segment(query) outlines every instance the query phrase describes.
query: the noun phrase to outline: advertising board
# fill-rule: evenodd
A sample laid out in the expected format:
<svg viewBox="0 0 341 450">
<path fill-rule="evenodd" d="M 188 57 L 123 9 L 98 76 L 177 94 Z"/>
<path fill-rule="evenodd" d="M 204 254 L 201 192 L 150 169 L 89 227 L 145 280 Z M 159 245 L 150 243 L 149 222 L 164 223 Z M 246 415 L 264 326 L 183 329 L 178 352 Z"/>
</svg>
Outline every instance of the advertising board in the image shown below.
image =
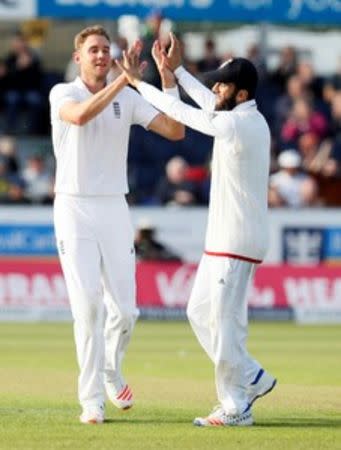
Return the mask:
<svg viewBox="0 0 341 450">
<path fill-rule="evenodd" d="M 258 317 L 277 319 L 288 318 L 292 316 L 301 323 L 320 323 L 341 322 L 341 269 L 334 267 L 310 267 L 272 266 L 260 265 L 248 294 L 248 302 L 251 312 L 258 312 Z M 58 260 L 54 258 L 27 259 L 23 258 L 1 258 L 0 263 L 0 320 L 58 320 L 71 318 L 68 298 L 65 283 Z M 185 317 L 185 311 L 193 283 L 197 266 L 196 264 L 188 264 L 159 262 L 137 262 L 137 303 L 144 317 L 171 317 L 178 316 Z"/>
<path fill-rule="evenodd" d="M 173 20 L 202 21 L 254 22 L 267 21 L 274 23 L 327 23 L 337 24 L 341 22 L 341 2 L 337 0 L 215 0 L 39 0 L 38 14 L 43 17 L 66 18 L 110 18 L 114 19 L 122 15 L 131 14 L 136 15 L 141 18 L 145 17 L 151 10 L 157 8 L 162 10 L 165 16 Z"/>
<path fill-rule="evenodd" d="M 37 0 L 0 0 L 0 20 L 5 20 L 12 19 L 19 20 L 32 18 L 36 17 L 37 13 Z"/>
</svg>

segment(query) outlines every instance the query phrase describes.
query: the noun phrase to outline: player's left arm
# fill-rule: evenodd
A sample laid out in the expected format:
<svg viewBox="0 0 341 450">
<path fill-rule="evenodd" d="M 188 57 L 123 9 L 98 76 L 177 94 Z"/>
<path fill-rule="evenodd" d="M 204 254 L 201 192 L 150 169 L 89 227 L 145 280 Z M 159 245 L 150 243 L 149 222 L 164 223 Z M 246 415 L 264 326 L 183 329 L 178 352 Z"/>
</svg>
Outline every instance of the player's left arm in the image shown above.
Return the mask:
<svg viewBox="0 0 341 450">
<path fill-rule="evenodd" d="M 165 56 L 165 51 L 162 47 L 159 41 L 155 41 L 152 50 L 152 54 L 158 70 L 161 80 L 163 91 L 174 98 L 179 98 L 179 92 L 174 74 L 169 68 L 166 63 Z M 171 140 L 179 140 L 185 138 L 185 126 L 181 123 L 160 112 L 152 121 L 149 125 L 148 129 L 158 134 Z"/>
<path fill-rule="evenodd" d="M 170 140 L 174 140 L 174 141 L 183 139 L 185 136 L 185 129 L 184 125 L 178 122 L 164 114 L 161 113 L 156 115 L 154 119 L 149 123 L 148 129 Z"/>
<path fill-rule="evenodd" d="M 215 112 L 200 110 L 184 103 L 180 99 L 159 90 L 150 84 L 143 82 L 139 70 L 139 59 L 124 52 L 123 55 L 123 62 L 116 60 L 118 66 L 125 75 L 129 83 L 137 89 L 148 102 L 152 104 L 155 108 L 164 113 L 167 117 L 166 124 L 170 120 L 181 123 L 205 134 L 215 137 L 223 137 L 228 140 L 234 135 L 235 129 L 235 122 L 230 112 Z M 164 123 L 162 127 L 164 131 Z"/>
</svg>

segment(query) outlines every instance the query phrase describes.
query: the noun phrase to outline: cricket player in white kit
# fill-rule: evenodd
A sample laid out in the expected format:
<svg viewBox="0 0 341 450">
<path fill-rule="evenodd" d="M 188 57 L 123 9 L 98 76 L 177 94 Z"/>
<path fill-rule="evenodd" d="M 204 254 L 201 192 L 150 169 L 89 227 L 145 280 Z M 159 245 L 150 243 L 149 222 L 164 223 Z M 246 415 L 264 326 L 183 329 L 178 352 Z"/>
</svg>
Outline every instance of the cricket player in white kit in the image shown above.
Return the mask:
<svg viewBox="0 0 341 450">
<path fill-rule="evenodd" d="M 104 419 L 104 391 L 115 406 L 125 410 L 133 405 L 133 393 L 122 376 L 121 365 L 138 313 L 135 303 L 135 268 L 134 233 L 125 197 L 128 191 L 127 178 L 127 155 L 129 134 L 131 125 L 138 124 L 172 140 L 184 138 L 184 126 L 158 111 L 127 85 L 127 79 L 123 74 L 111 82 L 106 82 L 111 65 L 109 36 L 101 26 L 94 26 L 82 30 L 75 38 L 74 60 L 79 65 L 80 75 L 73 82 L 58 84 L 51 89 L 50 97 L 53 146 L 56 159 L 56 172 L 54 214 L 55 231 L 60 259 L 67 286 L 74 322 L 74 331 L 79 369 L 79 398 L 83 411 L 79 419 L 84 423 L 102 423 Z M 137 56 L 141 49 L 138 42 L 133 49 Z M 165 90 L 170 81 L 161 75 Z M 173 95 L 178 95 L 175 89 L 168 91 Z M 174 75 L 170 79 L 174 85 Z"/>
<path fill-rule="evenodd" d="M 258 79 L 257 72 L 252 63 L 242 57 L 227 61 L 216 71 L 206 74 L 206 78 L 214 84 L 212 92 L 188 73 L 181 65 L 181 55 L 178 40 L 171 34 L 172 50 L 172 59 L 163 51 L 163 64 L 173 71 L 179 83 L 202 109 L 194 108 L 142 81 L 135 62 L 125 53 L 122 68 L 130 83 L 154 106 L 176 120 L 194 129 L 214 137 L 210 199 L 204 255 L 201 260 L 187 310 L 191 325 L 200 343 L 214 363 L 216 388 L 219 405 L 206 417 L 197 417 L 193 423 L 198 426 L 253 425 L 251 406 L 254 401 L 272 390 L 276 383 L 275 379 L 250 357 L 246 349 L 247 329 L 247 310 L 246 291 L 255 269 L 265 256 L 268 238 L 267 199 L 270 151 L 270 132 L 265 119 L 257 109 L 255 94 Z"/>
</svg>

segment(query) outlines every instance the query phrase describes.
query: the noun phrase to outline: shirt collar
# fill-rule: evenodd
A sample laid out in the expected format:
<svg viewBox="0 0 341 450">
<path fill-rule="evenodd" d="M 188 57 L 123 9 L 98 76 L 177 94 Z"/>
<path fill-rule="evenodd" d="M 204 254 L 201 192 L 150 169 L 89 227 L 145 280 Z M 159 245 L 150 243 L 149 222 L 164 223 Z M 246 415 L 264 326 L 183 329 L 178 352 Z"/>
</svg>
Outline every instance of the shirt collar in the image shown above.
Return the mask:
<svg viewBox="0 0 341 450">
<path fill-rule="evenodd" d="M 257 105 L 255 100 L 253 99 L 248 101 L 240 103 L 240 104 L 233 108 L 233 111 L 244 111 L 250 108 L 257 108 Z"/>
<path fill-rule="evenodd" d="M 80 87 L 86 90 L 90 93 L 90 92 L 87 87 L 83 81 L 80 76 L 77 76 L 75 80 L 75 84 L 79 87 Z"/>
<path fill-rule="evenodd" d="M 76 81 L 74 81 L 77 86 L 82 88 L 86 90 L 88 93 L 92 94 L 91 92 L 83 81 L 80 76 L 77 76 L 75 80 Z"/>
</svg>

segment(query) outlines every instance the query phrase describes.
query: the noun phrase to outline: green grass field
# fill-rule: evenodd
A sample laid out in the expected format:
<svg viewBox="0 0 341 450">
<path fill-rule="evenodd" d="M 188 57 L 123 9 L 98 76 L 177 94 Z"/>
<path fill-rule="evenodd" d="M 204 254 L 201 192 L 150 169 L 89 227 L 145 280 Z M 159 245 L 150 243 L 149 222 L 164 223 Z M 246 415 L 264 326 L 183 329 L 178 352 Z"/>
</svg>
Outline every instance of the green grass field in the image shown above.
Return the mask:
<svg viewBox="0 0 341 450">
<path fill-rule="evenodd" d="M 212 366 L 193 336 L 188 324 L 183 322 L 138 322 L 125 362 L 125 375 L 135 392 L 136 404 L 129 412 L 121 412 L 107 404 L 107 422 L 103 425 L 83 425 L 78 422 L 79 409 L 76 397 L 76 383 L 77 373 L 71 324 L 0 324 L 0 448 L 8 450 L 23 449 L 47 450 L 52 449 L 137 449 L 155 450 L 178 449 L 184 450 L 225 449 L 299 450 L 341 449 L 341 326 L 301 326 L 285 323 L 252 323 L 250 328 L 249 351 L 278 377 L 278 386 L 271 394 L 254 405 L 255 426 L 247 428 L 196 428 L 191 423 L 195 416 L 208 413 L 215 402 Z"/>
</svg>

